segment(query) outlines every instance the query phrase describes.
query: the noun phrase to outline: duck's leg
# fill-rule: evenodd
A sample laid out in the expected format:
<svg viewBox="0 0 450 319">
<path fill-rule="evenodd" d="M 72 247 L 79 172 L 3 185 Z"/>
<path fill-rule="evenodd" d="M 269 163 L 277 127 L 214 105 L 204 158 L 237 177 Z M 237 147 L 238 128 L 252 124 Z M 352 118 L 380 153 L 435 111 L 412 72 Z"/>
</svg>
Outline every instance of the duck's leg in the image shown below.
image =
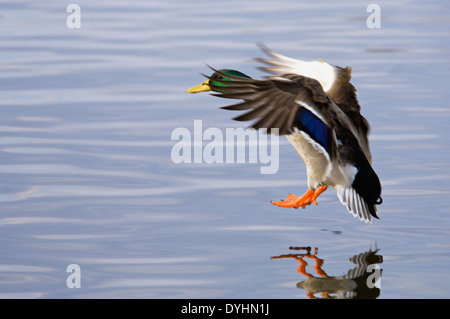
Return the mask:
<svg viewBox="0 0 450 319">
<path fill-rule="evenodd" d="M 290 194 L 289 193 L 286 199 L 287 200 L 283 200 L 276 202 L 272 201 L 272 205 L 273 204 L 280 207 L 292 208 L 290 207 L 296 208 L 300 207 L 305 208 L 305 206 L 310 204 L 313 203 L 316 205 L 318 205 L 316 201 L 317 197 L 327 189 L 327 186 L 320 186 L 320 187 L 314 190 L 310 189 L 307 190 L 305 194 L 300 197 Z"/>
</svg>

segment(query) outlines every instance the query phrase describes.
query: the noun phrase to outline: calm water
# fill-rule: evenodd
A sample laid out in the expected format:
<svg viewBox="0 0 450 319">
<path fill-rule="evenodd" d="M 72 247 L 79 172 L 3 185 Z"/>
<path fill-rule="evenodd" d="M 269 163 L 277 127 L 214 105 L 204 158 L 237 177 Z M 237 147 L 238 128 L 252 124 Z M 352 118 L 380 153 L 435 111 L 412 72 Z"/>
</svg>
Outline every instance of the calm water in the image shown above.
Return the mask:
<svg viewBox="0 0 450 319">
<path fill-rule="evenodd" d="M 450 182 L 449 154 L 450 115 L 448 81 L 450 70 L 450 7 L 447 1 L 422 2 L 380 1 L 381 29 L 369 29 L 366 24 L 368 1 L 327 1 L 313 4 L 296 0 L 282 1 L 228 1 L 224 4 L 208 1 L 82 1 L 77 1 L 81 9 L 81 28 L 69 29 L 66 24 L 66 4 L 53 1 L 17 1 L 0 4 L 0 298 L 309 298 L 313 288 L 305 289 L 306 275 L 296 271 L 303 260 L 309 263 L 304 270 L 318 278 L 320 274 L 314 272 L 315 256 L 323 260 L 322 270 L 349 290 L 341 296 L 355 297 L 354 287 L 339 276 L 357 272 L 363 287 L 368 275 L 382 275 L 374 288 L 360 287 L 356 296 L 387 298 L 448 298 L 450 256 Z M 307 189 L 304 165 L 286 140 L 280 139 L 280 168 L 276 174 L 260 175 L 260 164 L 174 164 L 171 158 L 173 129 L 184 127 L 193 132 L 194 120 L 202 120 L 203 128 L 236 128 L 242 124 L 229 120 L 234 114 L 217 108 L 227 102 L 205 94 L 187 95 L 184 90 L 204 80 L 199 73 L 209 73 L 206 63 L 218 68 L 235 68 L 255 77 L 263 76 L 251 58 L 262 55 L 254 42 L 263 42 L 275 51 L 302 60 L 324 59 L 334 64 L 353 67 L 353 79 L 364 114 L 371 123 L 371 144 L 375 169 L 382 180 L 384 204 L 378 208 L 381 219 L 367 226 L 348 214 L 331 189 L 320 197 L 318 206 L 297 210 L 274 207 L 269 201 L 284 198 L 287 193 L 301 194 Z M 80 267 L 81 288 L 67 288 L 67 267 L 73 263 Z M 310 252 L 291 248 L 311 246 Z M 371 251 L 371 257 L 354 256 Z M 378 265 L 369 273 L 368 265 Z"/>
</svg>

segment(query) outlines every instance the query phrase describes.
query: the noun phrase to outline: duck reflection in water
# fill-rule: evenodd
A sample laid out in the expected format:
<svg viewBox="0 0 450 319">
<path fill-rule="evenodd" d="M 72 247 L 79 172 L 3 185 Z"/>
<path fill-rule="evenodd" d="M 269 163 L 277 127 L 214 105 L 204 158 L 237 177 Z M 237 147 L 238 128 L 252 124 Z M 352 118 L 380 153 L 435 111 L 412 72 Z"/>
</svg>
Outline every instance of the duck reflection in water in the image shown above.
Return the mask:
<svg viewBox="0 0 450 319">
<path fill-rule="evenodd" d="M 318 248 L 314 248 L 314 253 L 311 253 L 312 247 L 290 247 L 289 250 L 304 250 L 307 252 L 298 254 L 288 254 L 272 257 L 272 259 L 291 258 L 297 260 L 300 264 L 297 269 L 297 272 L 307 277 L 307 279 L 298 283 L 296 287 L 306 290 L 306 294 L 308 298 L 319 298 L 314 295 L 320 292 L 322 298 L 360 298 L 371 299 L 377 298 L 380 294 L 380 290 L 379 286 L 382 270 L 376 265 L 382 263 L 383 259 L 382 255 L 376 255 L 379 250 L 376 246 L 374 251 L 370 248 L 369 250 L 354 256 L 348 259 L 356 266 L 348 271 L 345 275 L 339 276 L 329 276 L 322 268 L 325 260 L 318 257 Z M 310 259 L 314 260 L 315 264 L 313 268 L 318 277 L 312 274 L 307 272 L 306 267 L 308 264 L 304 259 Z"/>
</svg>

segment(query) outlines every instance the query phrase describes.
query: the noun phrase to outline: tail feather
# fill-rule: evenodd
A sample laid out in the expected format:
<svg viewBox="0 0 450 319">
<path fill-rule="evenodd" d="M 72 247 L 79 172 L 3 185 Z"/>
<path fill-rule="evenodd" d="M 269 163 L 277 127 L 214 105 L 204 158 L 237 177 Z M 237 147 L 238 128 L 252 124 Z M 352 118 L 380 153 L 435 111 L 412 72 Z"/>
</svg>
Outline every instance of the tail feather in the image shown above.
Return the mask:
<svg viewBox="0 0 450 319">
<path fill-rule="evenodd" d="M 371 223 L 372 219 L 372 216 L 376 217 L 376 209 L 375 205 L 370 205 L 358 194 L 354 188 L 350 187 L 348 188 L 341 188 L 337 190 L 337 194 L 342 204 L 346 206 L 348 211 L 354 216 L 367 223 Z"/>
</svg>

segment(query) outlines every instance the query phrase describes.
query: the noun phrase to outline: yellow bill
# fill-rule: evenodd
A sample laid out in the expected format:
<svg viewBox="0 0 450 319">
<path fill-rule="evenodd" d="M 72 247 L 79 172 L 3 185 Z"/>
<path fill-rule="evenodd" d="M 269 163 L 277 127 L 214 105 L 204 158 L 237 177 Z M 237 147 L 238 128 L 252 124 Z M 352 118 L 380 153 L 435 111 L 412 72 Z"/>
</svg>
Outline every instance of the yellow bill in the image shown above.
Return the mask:
<svg viewBox="0 0 450 319">
<path fill-rule="evenodd" d="M 211 89 L 209 85 L 209 79 L 207 80 L 201 84 L 186 90 L 186 93 L 197 93 L 201 92 L 210 91 Z"/>
</svg>

